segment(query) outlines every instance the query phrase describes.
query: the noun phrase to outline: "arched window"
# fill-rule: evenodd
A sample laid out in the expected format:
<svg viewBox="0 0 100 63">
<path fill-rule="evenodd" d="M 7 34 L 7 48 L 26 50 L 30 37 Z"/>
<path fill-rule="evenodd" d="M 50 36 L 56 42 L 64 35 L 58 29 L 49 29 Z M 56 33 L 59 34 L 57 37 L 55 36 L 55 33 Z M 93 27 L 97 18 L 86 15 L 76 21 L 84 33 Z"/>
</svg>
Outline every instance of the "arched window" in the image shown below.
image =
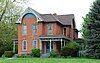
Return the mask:
<svg viewBox="0 0 100 63">
<path fill-rule="evenodd" d="M 33 48 L 37 48 L 37 40 L 33 40 L 32 44 Z"/>
<path fill-rule="evenodd" d="M 31 13 L 28 13 L 24 15 L 22 20 L 25 18 L 36 18 L 36 16 L 35 15 Z"/>
<path fill-rule="evenodd" d="M 22 42 L 22 51 L 27 51 L 27 42 L 28 41 L 24 40 Z"/>
</svg>

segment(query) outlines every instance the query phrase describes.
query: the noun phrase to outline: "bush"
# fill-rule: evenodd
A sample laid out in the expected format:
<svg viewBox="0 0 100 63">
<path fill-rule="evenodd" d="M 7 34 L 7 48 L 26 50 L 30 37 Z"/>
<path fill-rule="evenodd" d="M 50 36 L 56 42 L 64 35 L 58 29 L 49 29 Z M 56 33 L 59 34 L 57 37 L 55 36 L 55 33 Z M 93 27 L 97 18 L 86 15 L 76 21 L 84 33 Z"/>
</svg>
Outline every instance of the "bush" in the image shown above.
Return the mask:
<svg viewBox="0 0 100 63">
<path fill-rule="evenodd" d="M 4 53 L 4 51 L 0 50 L 0 58 Z"/>
<path fill-rule="evenodd" d="M 40 49 L 38 48 L 33 48 L 32 51 L 32 56 L 35 57 L 40 57 Z"/>
<path fill-rule="evenodd" d="M 66 46 L 62 48 L 61 52 L 61 56 L 68 57 L 69 56 L 73 57 L 77 57 L 78 55 L 79 46 L 76 42 L 72 41 L 70 41 Z"/>
<path fill-rule="evenodd" d="M 58 55 L 53 49 L 50 53 L 50 57 L 53 58 L 57 57 Z"/>
<path fill-rule="evenodd" d="M 3 55 L 4 55 L 4 56 L 9 58 L 13 56 L 15 54 L 11 51 L 5 51 Z"/>
</svg>

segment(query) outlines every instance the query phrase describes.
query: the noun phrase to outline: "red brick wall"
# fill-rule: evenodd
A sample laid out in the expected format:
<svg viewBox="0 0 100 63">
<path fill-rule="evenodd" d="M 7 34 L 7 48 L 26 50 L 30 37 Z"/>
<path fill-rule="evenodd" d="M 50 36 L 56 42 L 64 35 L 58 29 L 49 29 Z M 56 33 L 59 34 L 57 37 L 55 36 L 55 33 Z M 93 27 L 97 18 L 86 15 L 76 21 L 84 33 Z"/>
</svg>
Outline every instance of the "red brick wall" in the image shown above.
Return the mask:
<svg viewBox="0 0 100 63">
<path fill-rule="evenodd" d="M 45 35 L 46 36 L 48 31 L 47 28 L 48 23 L 46 23 L 40 22 L 42 23 L 38 23 L 38 36 L 43 35 Z M 62 33 L 61 27 L 62 26 L 57 23 L 52 23 L 53 27 L 53 33 L 52 31 L 53 35 L 58 35 Z"/>
<path fill-rule="evenodd" d="M 32 24 L 35 24 L 36 23 L 36 19 L 34 18 L 26 19 L 24 18 L 22 22 L 23 23 L 19 25 L 18 28 L 18 54 L 22 54 L 22 42 L 24 39 L 27 40 L 27 46 L 28 44 L 27 48 L 27 52 L 30 53 L 31 53 L 32 45 L 32 41 L 34 37 L 32 34 Z M 27 34 L 26 35 L 22 35 L 22 26 L 24 23 L 27 27 Z"/>
<path fill-rule="evenodd" d="M 53 26 L 53 35 L 57 35 L 62 34 L 62 28 L 60 24 L 56 23 L 54 23 Z"/>
<path fill-rule="evenodd" d="M 63 29 L 66 28 L 66 36 L 73 39 L 77 39 L 78 37 L 77 31 L 76 33 L 74 29 L 72 26 L 64 26 Z"/>
</svg>

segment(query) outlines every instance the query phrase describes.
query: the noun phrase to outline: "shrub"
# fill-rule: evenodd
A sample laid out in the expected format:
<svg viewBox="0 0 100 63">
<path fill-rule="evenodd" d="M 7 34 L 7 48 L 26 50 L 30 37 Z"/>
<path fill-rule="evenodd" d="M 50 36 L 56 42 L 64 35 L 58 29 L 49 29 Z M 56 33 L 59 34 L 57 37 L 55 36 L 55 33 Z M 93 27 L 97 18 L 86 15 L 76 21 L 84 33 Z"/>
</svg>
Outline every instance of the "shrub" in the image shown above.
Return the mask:
<svg viewBox="0 0 100 63">
<path fill-rule="evenodd" d="M 4 54 L 4 56 L 9 58 L 13 56 L 15 54 L 11 51 L 5 51 Z"/>
<path fill-rule="evenodd" d="M 79 45 L 75 42 L 73 41 L 69 41 L 71 42 L 67 43 L 67 45 L 61 49 L 61 56 L 68 57 L 69 56 L 74 57 L 78 56 Z"/>
<path fill-rule="evenodd" d="M 53 49 L 50 53 L 50 57 L 53 58 L 57 57 L 58 55 Z"/>
<path fill-rule="evenodd" d="M 0 50 L 0 58 L 4 53 L 4 51 Z"/>
<path fill-rule="evenodd" d="M 33 48 L 32 51 L 32 56 L 35 57 L 40 57 L 40 49 L 38 48 Z"/>
<path fill-rule="evenodd" d="M 70 51 L 72 51 L 67 47 L 69 46 L 66 46 L 62 48 L 61 52 L 61 56 L 66 57 L 69 55 L 70 55 Z"/>
</svg>

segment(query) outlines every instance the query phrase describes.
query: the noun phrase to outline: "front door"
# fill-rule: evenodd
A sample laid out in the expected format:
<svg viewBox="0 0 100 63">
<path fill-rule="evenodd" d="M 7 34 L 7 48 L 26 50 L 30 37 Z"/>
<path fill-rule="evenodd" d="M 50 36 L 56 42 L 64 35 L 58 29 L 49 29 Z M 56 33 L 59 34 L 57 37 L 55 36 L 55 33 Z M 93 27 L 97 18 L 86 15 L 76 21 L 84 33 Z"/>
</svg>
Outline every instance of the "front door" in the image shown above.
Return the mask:
<svg viewBox="0 0 100 63">
<path fill-rule="evenodd" d="M 50 43 L 48 42 L 46 42 L 46 53 L 49 53 L 50 51 Z"/>
</svg>

